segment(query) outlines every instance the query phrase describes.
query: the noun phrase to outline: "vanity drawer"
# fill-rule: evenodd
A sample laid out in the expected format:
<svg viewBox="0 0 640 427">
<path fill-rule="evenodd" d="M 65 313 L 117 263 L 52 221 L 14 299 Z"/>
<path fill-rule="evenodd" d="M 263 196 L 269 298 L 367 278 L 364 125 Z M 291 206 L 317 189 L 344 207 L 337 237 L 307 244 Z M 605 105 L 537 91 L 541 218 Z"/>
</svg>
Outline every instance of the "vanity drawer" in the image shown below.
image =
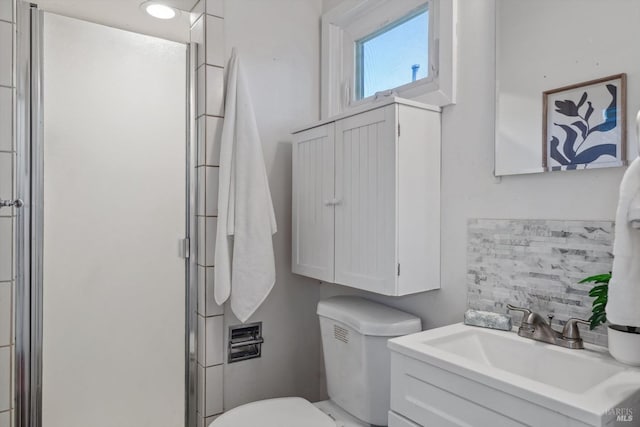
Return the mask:
<svg viewBox="0 0 640 427">
<path fill-rule="evenodd" d="M 426 426 L 451 427 L 483 426 L 504 427 L 528 426 L 516 419 L 505 416 L 487 408 L 463 398 L 456 393 L 436 386 L 410 375 L 406 375 L 401 378 L 398 387 L 392 390 L 392 397 L 391 409 L 396 411 Z M 394 391 L 397 399 L 392 398 Z"/>
<path fill-rule="evenodd" d="M 392 411 L 389 411 L 388 423 L 388 427 L 423 427 L 399 415 Z"/>
<path fill-rule="evenodd" d="M 521 426 L 544 427 L 581 427 L 585 424 L 497 389 L 489 387 L 465 377 L 448 372 L 434 366 L 400 354 L 392 352 L 391 369 L 391 411 L 421 426 L 456 427 L 469 426 L 514 427 Z M 397 424 L 403 426 L 413 424 Z"/>
</svg>

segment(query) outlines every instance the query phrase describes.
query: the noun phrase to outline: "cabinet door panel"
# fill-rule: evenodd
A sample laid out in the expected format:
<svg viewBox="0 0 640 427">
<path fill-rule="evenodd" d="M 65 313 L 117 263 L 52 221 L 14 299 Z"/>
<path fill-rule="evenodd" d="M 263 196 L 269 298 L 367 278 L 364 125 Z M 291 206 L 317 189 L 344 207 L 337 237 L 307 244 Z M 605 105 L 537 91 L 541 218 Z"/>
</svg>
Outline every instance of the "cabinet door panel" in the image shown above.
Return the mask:
<svg viewBox="0 0 640 427">
<path fill-rule="evenodd" d="M 335 213 L 335 279 L 336 283 L 389 295 L 394 294 L 397 274 L 396 257 L 396 145 L 395 106 L 391 105 L 336 121 L 336 198 L 338 202 Z"/>
<path fill-rule="evenodd" d="M 292 240 L 292 272 L 326 281 L 333 282 L 334 278 L 334 208 L 332 204 L 334 197 L 334 123 L 326 124 L 294 135 L 293 151 Z"/>
</svg>

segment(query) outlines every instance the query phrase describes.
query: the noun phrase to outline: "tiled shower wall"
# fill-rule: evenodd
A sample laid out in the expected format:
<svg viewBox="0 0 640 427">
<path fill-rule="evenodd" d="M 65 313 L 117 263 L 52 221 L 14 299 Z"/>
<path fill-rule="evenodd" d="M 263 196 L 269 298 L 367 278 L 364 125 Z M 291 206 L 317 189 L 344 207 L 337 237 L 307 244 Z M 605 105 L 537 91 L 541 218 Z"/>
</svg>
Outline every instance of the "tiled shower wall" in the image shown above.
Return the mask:
<svg viewBox="0 0 640 427">
<path fill-rule="evenodd" d="M 13 309 L 14 280 L 15 276 L 13 254 L 13 226 L 15 219 L 14 210 L 3 207 L 0 211 L 0 427 L 8 427 L 13 425 L 13 410 L 14 406 L 13 391 L 13 362 L 14 346 Z M 14 177 L 15 152 L 14 131 L 14 118 L 13 109 L 15 94 L 14 59 L 15 27 L 15 0 L 0 0 L 0 199 L 13 199 L 15 194 Z"/>
<path fill-rule="evenodd" d="M 555 315 L 553 322 L 557 330 L 571 317 L 587 319 L 591 316 L 592 299 L 587 295 L 592 284 L 578 284 L 580 280 L 586 277 L 611 271 L 613 257 L 612 252 L 614 224 L 609 221 L 574 221 L 474 219 L 468 221 L 467 283 L 469 308 L 506 313 L 508 303 L 529 308 L 545 316 L 551 314 Z M 589 332 L 588 327 L 581 327 L 581 334 L 585 341 L 601 345 L 607 345 L 606 328 L 601 327 Z M 521 314 L 513 313 L 514 323 L 519 324 Z"/>
<path fill-rule="evenodd" d="M 223 307 L 217 306 L 213 298 L 214 257 L 215 239 L 217 223 L 217 203 L 220 141 L 224 112 L 224 71 L 225 57 L 224 34 L 224 0 L 202 0 L 193 8 L 191 16 L 191 40 L 197 44 L 196 96 L 197 136 L 198 143 L 197 162 L 197 182 L 198 191 L 196 219 L 198 224 L 198 302 L 197 306 L 198 322 L 198 402 L 197 406 L 198 418 L 198 426 L 204 426 L 223 411 L 224 315 Z"/>
</svg>

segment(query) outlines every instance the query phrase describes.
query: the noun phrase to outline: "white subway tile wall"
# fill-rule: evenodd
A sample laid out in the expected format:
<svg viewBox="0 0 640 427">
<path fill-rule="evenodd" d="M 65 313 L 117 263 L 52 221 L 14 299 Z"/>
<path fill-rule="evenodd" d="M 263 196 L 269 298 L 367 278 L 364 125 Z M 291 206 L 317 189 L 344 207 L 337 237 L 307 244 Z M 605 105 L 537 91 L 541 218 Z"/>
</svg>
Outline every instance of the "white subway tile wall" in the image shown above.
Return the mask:
<svg viewBox="0 0 640 427">
<path fill-rule="evenodd" d="M 220 67 L 205 64 L 206 73 L 205 88 L 205 115 L 212 116 L 222 117 L 224 113 L 224 95 L 224 69 Z M 205 34 L 208 35 L 206 29 L 205 27 Z"/>
<path fill-rule="evenodd" d="M 207 317 L 205 321 L 205 348 L 203 364 L 208 367 L 211 366 L 220 365 L 224 363 L 224 354 L 222 345 L 224 337 L 224 327 L 223 316 L 213 316 L 211 317 Z"/>
<path fill-rule="evenodd" d="M 205 399 L 204 416 L 207 417 L 219 414 L 223 411 L 223 365 L 218 365 L 205 368 Z"/>
<path fill-rule="evenodd" d="M 206 64 L 224 68 L 225 55 L 224 36 L 224 19 L 214 16 L 206 15 L 206 29 L 205 29 L 207 41 L 211 41 L 211 43 L 206 43 L 206 47 L 205 51 L 206 55 L 205 60 Z"/>
<path fill-rule="evenodd" d="M 204 1 L 200 1 L 196 3 L 191 11 L 190 16 L 190 20 L 192 27 L 192 33 L 193 31 L 193 27 L 195 23 L 198 19 L 202 17 L 205 11 L 205 3 Z M 193 32 L 192 35 L 192 41 L 194 41 L 193 38 Z"/>
<path fill-rule="evenodd" d="M 13 363 L 14 342 L 13 309 L 14 278 L 15 278 L 13 253 L 14 249 L 14 237 L 13 228 L 15 220 L 15 213 L 13 209 L 4 208 L 0 209 L 0 427 L 12 427 L 14 422 Z M 15 0 L 0 0 L 0 198 L 12 200 L 15 196 L 14 171 L 15 167 L 14 116 L 14 67 L 15 21 L 14 14 Z"/>
<path fill-rule="evenodd" d="M 8 21 L 2 20 L 0 23 L 0 85 L 7 87 L 13 87 L 13 41 L 14 25 L 12 20 Z"/>
<path fill-rule="evenodd" d="M 219 167 L 215 166 L 205 166 L 200 169 L 205 169 L 205 184 L 206 192 L 205 190 L 204 215 L 207 216 L 218 216 L 218 191 L 219 171 Z"/>
<path fill-rule="evenodd" d="M 219 166 L 220 154 L 220 147 L 222 131 L 223 118 L 206 116 L 205 140 L 203 156 L 203 164 L 214 166 Z"/>
<path fill-rule="evenodd" d="M 0 282 L 11 282 L 12 277 L 13 253 L 12 255 L 13 247 L 12 243 L 13 225 L 13 218 L 11 217 L 2 216 L 0 219 Z M 12 195 L 4 195 L 0 197 L 10 198 Z M 6 214 L 7 210 L 3 208 L 2 214 Z M 1 155 L 5 153 L 0 153 Z"/>
<path fill-rule="evenodd" d="M 197 217 L 198 225 L 198 265 L 206 267 L 214 267 L 215 247 L 215 243 L 217 231 L 217 217 L 200 215 Z"/>
<path fill-rule="evenodd" d="M 12 289 L 11 282 L 0 282 L 0 347 L 6 347 L 12 345 Z"/>
<path fill-rule="evenodd" d="M 197 43 L 198 46 L 204 46 L 205 29 L 204 26 L 205 20 L 205 16 L 203 13 L 192 25 L 190 32 L 190 38 L 192 43 Z M 199 67 L 205 63 L 205 49 L 199 48 L 196 53 L 197 57 L 196 67 L 200 68 Z"/>
<path fill-rule="evenodd" d="M 13 108 L 13 88 L 10 87 L 0 86 L 0 151 L 4 152 L 13 150 L 13 131 L 12 120 L 13 116 L 12 112 Z"/>
<path fill-rule="evenodd" d="M 198 167 L 198 180 L 203 183 L 205 183 L 198 188 L 198 211 L 197 215 L 210 217 L 213 216 L 217 216 L 218 192 L 219 167 L 215 166 L 202 165 L 201 167 Z"/>
<path fill-rule="evenodd" d="M 198 364 L 198 400 L 197 405 L 198 419 L 206 418 L 223 412 L 223 365 L 219 365 L 210 367 L 205 367 Z"/>
<path fill-rule="evenodd" d="M 220 315 L 207 317 L 198 315 L 198 342 L 204 344 L 198 346 L 198 351 L 197 358 L 198 364 L 204 367 L 209 367 L 224 364 L 224 357 L 223 346 L 220 345 L 224 338 L 224 327 L 223 316 Z"/>
<path fill-rule="evenodd" d="M 12 407 L 11 397 L 11 347 L 2 347 L 0 350 L 0 411 L 5 412 L 10 411 Z"/>
<path fill-rule="evenodd" d="M 213 287 L 214 273 L 214 267 L 209 267 L 199 266 L 198 279 L 199 292 L 198 297 L 198 314 L 202 316 L 220 316 L 224 314 L 224 308 L 216 304 L 214 299 L 214 295 L 212 291 Z"/>
<path fill-rule="evenodd" d="M 12 153 L 8 152 L 2 152 L 2 156 L 0 156 L 0 195 L 7 195 L 11 194 L 13 186 L 12 184 L 13 168 L 13 157 Z M 0 196 L 1 197 L 7 197 L 5 196 Z"/>
<path fill-rule="evenodd" d="M 224 67 L 225 61 L 223 0 L 200 0 L 191 13 L 191 41 L 198 44 L 196 77 L 197 155 L 196 163 L 198 196 L 196 212 L 198 228 L 197 242 L 198 252 L 198 301 L 197 305 L 198 325 L 198 347 L 197 351 L 198 373 L 197 377 L 198 383 L 197 416 L 198 426 L 206 426 L 219 414 L 224 411 L 223 392 L 224 336 L 224 308 L 216 304 L 213 295 L 215 242 L 217 227 L 217 207 L 220 139 L 222 130 L 224 93 Z"/>
<path fill-rule="evenodd" d="M 0 1 L 0 20 L 11 22 L 13 21 L 13 0 L 4 0 Z"/>
<path fill-rule="evenodd" d="M 206 12 L 208 15 L 212 15 L 224 18 L 224 0 L 205 0 L 206 2 Z"/>
</svg>

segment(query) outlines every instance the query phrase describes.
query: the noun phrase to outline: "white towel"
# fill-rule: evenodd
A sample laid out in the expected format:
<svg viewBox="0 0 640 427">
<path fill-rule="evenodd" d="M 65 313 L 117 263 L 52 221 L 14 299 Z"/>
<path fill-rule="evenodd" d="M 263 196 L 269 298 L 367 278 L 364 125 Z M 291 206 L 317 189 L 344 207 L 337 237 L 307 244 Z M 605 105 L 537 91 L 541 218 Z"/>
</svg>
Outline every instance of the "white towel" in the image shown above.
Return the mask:
<svg viewBox="0 0 640 427">
<path fill-rule="evenodd" d="M 224 122 L 221 141 L 218 206 L 218 219 L 215 254 L 214 293 L 216 302 L 221 305 L 230 297 L 232 311 L 241 322 L 245 323 L 267 297 L 275 283 L 275 265 L 272 238 L 277 229 L 261 144 L 250 96 L 239 59 L 234 48 L 228 68 Z"/>
<path fill-rule="evenodd" d="M 635 158 L 622 179 L 616 217 L 614 250 L 613 248 L 614 259 L 611 280 L 609 286 L 608 301 L 606 309 L 608 322 L 616 325 L 640 327 L 640 172 L 640 158 Z M 637 119 L 638 127 L 640 129 L 640 112 Z"/>
</svg>

